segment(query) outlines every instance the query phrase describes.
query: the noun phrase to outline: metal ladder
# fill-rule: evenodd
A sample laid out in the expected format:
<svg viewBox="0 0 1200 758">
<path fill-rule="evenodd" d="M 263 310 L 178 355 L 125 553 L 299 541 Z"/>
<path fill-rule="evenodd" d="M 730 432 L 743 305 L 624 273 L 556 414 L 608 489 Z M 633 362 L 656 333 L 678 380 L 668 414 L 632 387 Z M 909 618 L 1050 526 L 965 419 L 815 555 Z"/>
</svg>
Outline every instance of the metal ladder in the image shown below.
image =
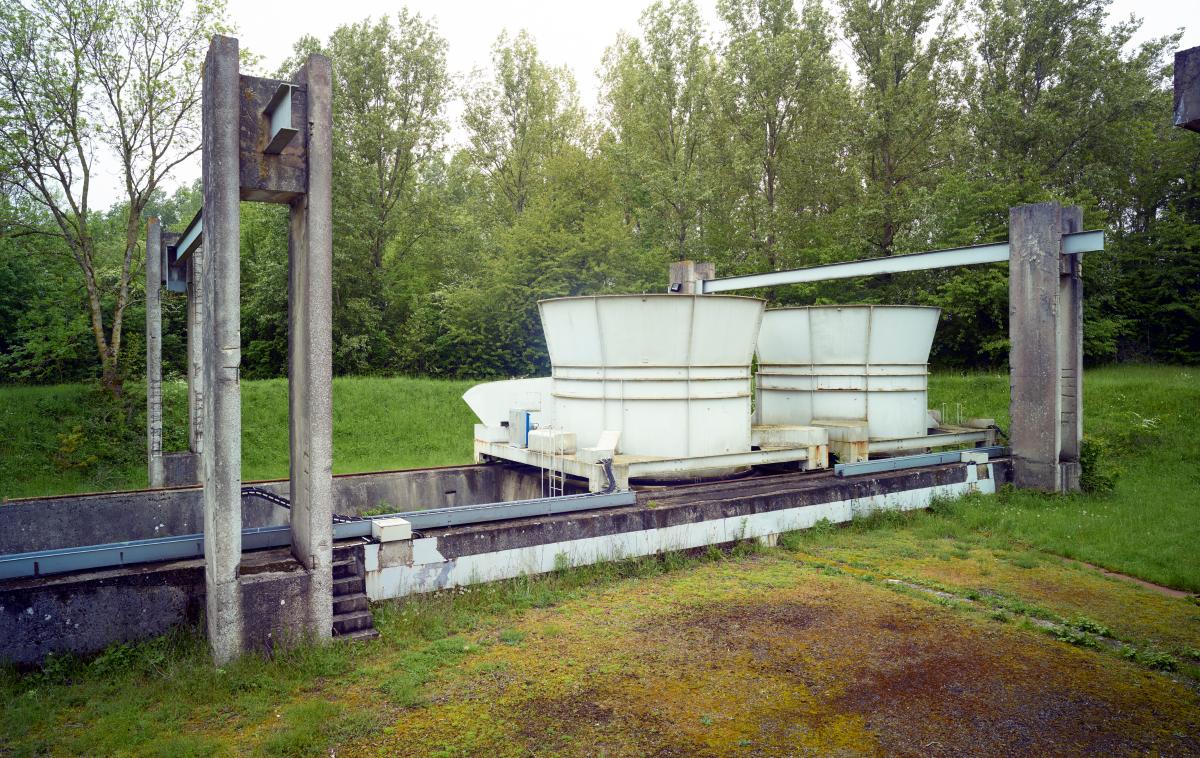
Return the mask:
<svg viewBox="0 0 1200 758">
<path fill-rule="evenodd" d="M 541 486 L 542 497 L 562 497 L 565 493 L 565 451 L 563 437 L 552 434 L 553 444 L 549 453 L 540 453 L 539 463 Z"/>
</svg>

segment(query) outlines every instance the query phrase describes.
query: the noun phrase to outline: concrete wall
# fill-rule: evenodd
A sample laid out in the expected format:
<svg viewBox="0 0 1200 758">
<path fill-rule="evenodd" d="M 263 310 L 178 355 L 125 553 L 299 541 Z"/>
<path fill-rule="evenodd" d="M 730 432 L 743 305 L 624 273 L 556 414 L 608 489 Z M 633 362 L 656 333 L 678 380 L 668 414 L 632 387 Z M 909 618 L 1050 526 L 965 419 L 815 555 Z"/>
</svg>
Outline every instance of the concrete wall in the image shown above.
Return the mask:
<svg viewBox="0 0 1200 758">
<path fill-rule="evenodd" d="M 15 500 L 0 504 L 0 555 L 41 550 L 200 533 L 203 529 L 203 502 L 199 486 L 172 489 L 147 490 Z M 334 513 L 356 515 L 384 508 L 395 511 L 502 501 L 540 496 L 538 474 L 510 465 L 475 465 L 334 476 Z M 288 511 L 256 498 L 243 498 L 242 517 L 244 527 L 288 524 Z M 250 484 L 286 496 L 289 488 L 286 480 Z"/>
<path fill-rule="evenodd" d="M 0 581 L 0 661 L 32 665 L 50 653 L 90 654 L 117 642 L 129 642 L 153 638 L 179 626 L 198 623 L 205 606 L 204 560 L 191 560 L 33 579 Z M 246 553 L 241 565 L 239 586 L 245 618 L 243 636 L 246 649 L 267 651 L 289 642 L 285 630 L 301 628 L 311 609 L 306 606 L 311 575 L 284 549 Z M 362 550 L 361 544 L 340 549 Z"/>
<path fill-rule="evenodd" d="M 832 476 L 806 478 L 793 475 L 640 492 L 635 506 L 424 531 L 418 538 L 390 543 L 365 545 L 366 591 L 373 601 L 555 570 L 562 565 L 581 565 L 754 538 L 768 539 L 784 532 L 808 528 L 821 519 L 842 523 L 877 509 L 911 509 L 928 507 L 934 497 L 957 497 L 971 492 L 994 493 L 999 485 L 1011 481 L 1011 463 L 1006 460 L 983 464 L 954 464 L 845 479 Z"/>
</svg>

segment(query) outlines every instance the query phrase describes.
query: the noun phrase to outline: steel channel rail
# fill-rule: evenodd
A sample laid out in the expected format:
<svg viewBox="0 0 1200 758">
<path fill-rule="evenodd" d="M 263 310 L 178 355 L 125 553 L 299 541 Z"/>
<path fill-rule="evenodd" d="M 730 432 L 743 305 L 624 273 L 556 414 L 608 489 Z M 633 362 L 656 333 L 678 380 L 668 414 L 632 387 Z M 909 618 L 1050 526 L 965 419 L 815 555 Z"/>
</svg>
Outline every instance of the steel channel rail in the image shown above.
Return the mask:
<svg viewBox="0 0 1200 758">
<path fill-rule="evenodd" d="M 844 464 L 835 464 L 834 472 L 837 477 L 858 476 L 914 468 L 961 462 L 963 453 L 986 453 L 990 459 L 1009 455 L 1009 448 L 1001 446 L 991 446 L 960 450 L 887 458 Z"/>
<path fill-rule="evenodd" d="M 397 513 L 373 518 L 399 517 L 409 521 L 414 530 L 441 528 L 493 521 L 554 515 L 596 509 L 632 505 L 636 503 L 636 495 L 632 490 L 605 494 L 585 494 L 476 505 L 459 506 Z"/>
<path fill-rule="evenodd" d="M 47 550 L 0 556 L 0 580 L 56 574 L 204 557 L 204 542 L 202 533 L 177 536 Z M 333 525 L 334 538 L 338 540 L 371 536 L 371 519 L 398 517 L 408 520 L 416 530 L 549 515 L 635 504 L 636 493 L 626 491 L 608 494 L 592 494 L 453 507 L 389 514 Z M 283 547 L 291 545 L 290 525 L 271 526 L 242 529 L 242 547 L 243 551 Z"/>
<path fill-rule="evenodd" d="M 1009 261 L 1010 245 L 1004 242 L 838 263 L 805 268 L 702 281 L 703 293 L 708 294 L 743 289 L 812 282 L 952 267 Z M 1063 235 L 1062 254 L 1067 255 L 1104 250 L 1104 233 L 1101 229 Z"/>
</svg>

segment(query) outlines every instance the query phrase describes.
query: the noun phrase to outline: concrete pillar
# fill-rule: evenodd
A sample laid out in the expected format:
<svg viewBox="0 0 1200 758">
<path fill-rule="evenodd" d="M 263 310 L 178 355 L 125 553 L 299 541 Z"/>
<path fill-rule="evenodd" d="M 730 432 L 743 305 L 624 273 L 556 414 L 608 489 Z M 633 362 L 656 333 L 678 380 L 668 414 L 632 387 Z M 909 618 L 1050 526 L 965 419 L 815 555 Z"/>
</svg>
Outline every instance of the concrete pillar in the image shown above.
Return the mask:
<svg viewBox="0 0 1200 758">
<path fill-rule="evenodd" d="M 1063 491 L 1078 491 L 1080 487 L 1080 453 L 1083 425 L 1083 308 L 1082 253 L 1066 256 L 1060 255 L 1058 310 L 1058 355 L 1060 375 L 1061 415 L 1061 447 L 1059 452 L 1060 472 Z M 1062 234 L 1068 234 L 1083 231 L 1083 210 L 1075 205 L 1061 210 Z"/>
<path fill-rule="evenodd" d="M 296 77 L 296 83 L 307 90 L 307 191 L 291 202 L 289 238 L 289 414 L 291 529 L 293 555 L 310 572 L 309 595 L 309 634 L 319 639 L 332 636 L 332 316 L 332 122 L 331 67 L 328 58 L 313 54 Z"/>
<path fill-rule="evenodd" d="M 243 652 L 243 618 L 238 578 L 241 555 L 241 412 L 239 378 L 240 361 L 239 68 L 237 39 L 215 35 L 208 51 L 203 77 L 202 138 L 203 210 L 205 260 L 202 277 L 204 374 L 203 445 L 201 480 L 204 490 L 204 542 L 206 565 L 206 602 L 208 637 L 215 663 L 219 666 Z"/>
<path fill-rule="evenodd" d="M 1174 59 L 1174 124 L 1178 127 L 1200 132 L 1200 46 L 1176 52 Z"/>
<path fill-rule="evenodd" d="M 161 224 L 157 218 L 151 217 L 147 222 L 146 243 L 146 285 L 145 289 L 146 309 L 146 395 L 148 483 L 151 488 L 163 487 L 164 482 L 164 471 L 162 455 L 162 400 L 161 389 L 162 333 L 161 298 L 163 271 L 163 249 Z"/>
<path fill-rule="evenodd" d="M 203 334 L 204 317 L 202 291 L 204 250 L 202 245 L 194 249 L 188 260 L 186 317 L 187 321 L 187 363 L 188 397 L 189 449 L 196 456 L 202 452 L 203 429 L 204 367 Z"/>
<path fill-rule="evenodd" d="M 699 263 L 689 260 L 671 262 L 669 271 L 670 281 L 669 292 L 675 294 L 703 294 L 701 284 L 705 280 L 715 279 L 715 264 L 704 262 Z"/>
<path fill-rule="evenodd" d="M 1011 443 L 1014 460 L 1014 483 L 1019 487 L 1057 493 L 1078 488 L 1078 451 L 1081 428 L 1082 292 L 1078 261 L 1062 262 L 1061 248 L 1064 229 L 1077 228 L 1083 218 L 1078 208 L 1063 209 L 1057 202 L 1019 206 L 1010 210 L 1010 379 Z"/>
</svg>

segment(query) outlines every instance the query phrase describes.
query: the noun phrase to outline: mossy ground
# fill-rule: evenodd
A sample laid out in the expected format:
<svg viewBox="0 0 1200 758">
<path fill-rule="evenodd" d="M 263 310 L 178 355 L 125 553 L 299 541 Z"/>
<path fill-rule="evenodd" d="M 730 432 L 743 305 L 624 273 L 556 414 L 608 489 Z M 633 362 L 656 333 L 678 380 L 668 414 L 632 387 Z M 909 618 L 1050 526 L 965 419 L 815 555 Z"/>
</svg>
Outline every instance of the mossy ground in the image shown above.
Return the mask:
<svg viewBox="0 0 1200 758">
<path fill-rule="evenodd" d="M 1200 754 L 1199 607 L 1192 598 L 1169 597 L 1045 553 L 982 538 L 936 537 L 937 514 L 915 514 L 903 526 L 894 520 L 788 536 L 780 547 L 688 558 L 677 555 L 584 568 L 377 605 L 380 640 L 368 644 L 303 650 L 268 661 L 251 659 L 220 672 L 204 666 L 202 646 L 160 660 L 134 647 L 127 662 L 77 664 L 32 677 L 8 676 L 1 742 L 14 754 L 57 753 L 335 755 L 626 755 L 965 754 Z M 1060 639 L 1041 627 L 1047 618 L 1086 630 Z M 1165 672 L 1152 658 L 1122 655 L 1128 649 L 1167 654 L 1177 664 Z"/>
<path fill-rule="evenodd" d="M 883 583 L 825 569 L 823 561 L 874 557 L 867 546 L 836 540 L 813 553 L 772 551 L 640 581 L 628 580 L 551 609 L 528 612 L 509 628 L 520 638 L 516 644 L 489 644 L 489 629 L 463 641 L 478 651 L 441 670 L 426 687 L 423 706 L 392 709 L 387 730 L 343 745 L 338 755 L 381 755 L 405 750 L 424 755 L 615 755 L 952 754 L 1200 752 L 1200 704 L 1193 687 L 1103 652 L 1081 649 L 1033 630 L 890 590 Z M 1200 633 L 1200 607 L 1177 599 L 1162 598 L 1132 586 L 1113 586 L 1120 597 L 1135 600 L 1126 610 L 1154 628 L 1171 628 L 1194 645 Z M 1042 571 L 1068 587 L 1094 578 L 1066 565 Z M 1054 601 L 1031 590 L 1023 598 L 1052 606 Z"/>
</svg>

